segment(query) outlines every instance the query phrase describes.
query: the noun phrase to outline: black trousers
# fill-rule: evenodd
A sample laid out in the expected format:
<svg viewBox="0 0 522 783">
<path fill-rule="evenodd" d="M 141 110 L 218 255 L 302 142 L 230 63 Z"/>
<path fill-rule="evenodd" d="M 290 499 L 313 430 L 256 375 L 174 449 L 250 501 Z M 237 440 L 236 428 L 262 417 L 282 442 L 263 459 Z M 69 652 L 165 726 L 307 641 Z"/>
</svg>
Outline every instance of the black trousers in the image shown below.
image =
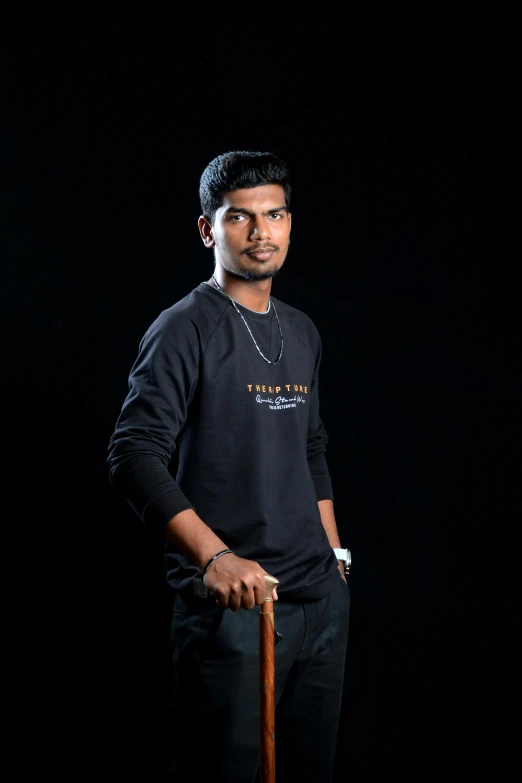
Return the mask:
<svg viewBox="0 0 522 783">
<path fill-rule="evenodd" d="M 259 771 L 259 607 L 235 612 L 218 608 L 213 599 L 191 599 L 188 603 L 178 595 L 174 601 L 172 630 L 175 695 L 172 710 L 173 780 L 179 783 L 207 778 L 215 783 L 253 783 Z M 325 598 L 313 602 L 292 603 L 279 599 L 274 605 L 275 627 L 280 636 L 275 648 L 275 695 L 276 709 L 275 738 L 277 783 L 296 780 L 331 783 L 334 767 L 348 633 L 350 597 L 347 585 L 340 576 L 336 588 Z"/>
</svg>

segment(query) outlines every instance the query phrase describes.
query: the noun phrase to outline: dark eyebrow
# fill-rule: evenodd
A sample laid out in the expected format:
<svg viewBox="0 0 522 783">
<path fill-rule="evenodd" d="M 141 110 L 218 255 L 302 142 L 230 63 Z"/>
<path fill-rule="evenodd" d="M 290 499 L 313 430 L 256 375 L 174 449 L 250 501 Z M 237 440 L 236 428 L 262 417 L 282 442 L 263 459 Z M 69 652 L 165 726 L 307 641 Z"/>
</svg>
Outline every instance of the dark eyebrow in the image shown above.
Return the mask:
<svg viewBox="0 0 522 783">
<path fill-rule="evenodd" d="M 231 206 L 226 209 L 224 214 L 237 213 L 244 214 L 250 216 L 255 216 L 256 213 L 250 211 L 244 208 Z M 280 207 L 271 209 L 264 212 L 260 214 L 264 215 L 268 215 L 274 213 L 285 211 L 288 212 L 288 208 L 287 209 L 286 205 Z"/>
</svg>

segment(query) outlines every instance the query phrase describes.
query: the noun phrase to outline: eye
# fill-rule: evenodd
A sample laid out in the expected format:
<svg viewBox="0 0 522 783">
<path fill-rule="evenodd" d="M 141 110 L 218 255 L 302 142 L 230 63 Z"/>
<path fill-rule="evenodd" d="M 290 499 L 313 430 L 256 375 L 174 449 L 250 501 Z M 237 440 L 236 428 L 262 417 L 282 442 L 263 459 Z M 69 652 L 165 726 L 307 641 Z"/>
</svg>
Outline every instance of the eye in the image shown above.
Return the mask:
<svg viewBox="0 0 522 783">
<path fill-rule="evenodd" d="M 272 219 L 277 220 L 284 218 L 283 217 L 282 213 L 275 212 L 277 213 L 272 213 L 268 216 Z"/>
<path fill-rule="evenodd" d="M 230 222 L 238 222 L 242 221 L 246 219 L 246 216 L 242 214 L 235 214 L 230 217 Z"/>
</svg>

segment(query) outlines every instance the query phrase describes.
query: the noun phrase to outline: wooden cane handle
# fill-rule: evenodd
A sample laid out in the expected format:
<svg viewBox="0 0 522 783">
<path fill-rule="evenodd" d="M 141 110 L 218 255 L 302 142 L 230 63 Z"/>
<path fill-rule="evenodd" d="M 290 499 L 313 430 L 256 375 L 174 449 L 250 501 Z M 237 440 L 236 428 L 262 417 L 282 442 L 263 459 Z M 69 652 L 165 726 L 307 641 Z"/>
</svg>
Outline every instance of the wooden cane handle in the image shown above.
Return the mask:
<svg viewBox="0 0 522 783">
<path fill-rule="evenodd" d="M 279 580 L 268 574 L 264 574 L 265 583 L 265 587 L 266 591 L 264 601 L 272 601 L 273 599 L 272 593 L 275 586 L 279 584 Z"/>
</svg>

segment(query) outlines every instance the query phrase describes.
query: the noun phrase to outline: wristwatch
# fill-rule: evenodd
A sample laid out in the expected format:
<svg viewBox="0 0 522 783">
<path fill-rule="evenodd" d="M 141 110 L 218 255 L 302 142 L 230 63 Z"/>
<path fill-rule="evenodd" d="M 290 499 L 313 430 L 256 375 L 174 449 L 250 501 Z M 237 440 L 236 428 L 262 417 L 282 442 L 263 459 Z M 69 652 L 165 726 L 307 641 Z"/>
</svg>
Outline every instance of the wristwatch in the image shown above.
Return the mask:
<svg viewBox="0 0 522 783">
<path fill-rule="evenodd" d="M 340 548 L 333 548 L 336 558 L 344 563 L 344 571 L 345 575 L 349 575 L 351 564 L 351 554 L 350 549 Z"/>
</svg>

